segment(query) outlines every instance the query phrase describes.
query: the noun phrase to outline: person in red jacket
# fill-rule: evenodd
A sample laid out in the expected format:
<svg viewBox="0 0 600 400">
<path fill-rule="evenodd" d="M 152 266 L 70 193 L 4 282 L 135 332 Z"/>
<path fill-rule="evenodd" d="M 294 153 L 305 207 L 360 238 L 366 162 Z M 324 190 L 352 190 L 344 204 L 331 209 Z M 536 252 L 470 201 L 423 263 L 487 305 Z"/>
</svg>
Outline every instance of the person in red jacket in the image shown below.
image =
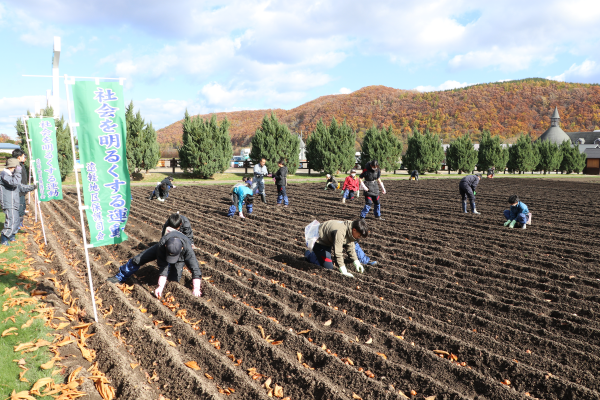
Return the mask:
<svg viewBox="0 0 600 400">
<path fill-rule="evenodd" d="M 358 198 L 359 192 L 359 186 L 360 182 L 356 175 L 356 170 L 352 169 L 350 174 L 345 180 L 342 189 L 343 194 L 342 197 L 342 203 L 346 203 L 346 198 L 354 200 L 355 193 Z"/>
</svg>

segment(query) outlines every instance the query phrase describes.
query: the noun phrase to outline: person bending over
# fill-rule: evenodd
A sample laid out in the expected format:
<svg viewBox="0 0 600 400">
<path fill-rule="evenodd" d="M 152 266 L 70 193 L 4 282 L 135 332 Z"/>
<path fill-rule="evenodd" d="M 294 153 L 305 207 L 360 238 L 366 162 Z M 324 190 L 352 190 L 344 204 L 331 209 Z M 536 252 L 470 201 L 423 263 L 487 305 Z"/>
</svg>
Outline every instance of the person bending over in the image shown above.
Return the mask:
<svg viewBox="0 0 600 400">
<path fill-rule="evenodd" d="M 354 264 L 356 271 L 360 273 L 364 272 L 364 268 L 357 256 L 354 243 L 361 238 L 366 238 L 369 234 L 367 223 L 362 219 L 352 221 L 346 221 L 330 220 L 319 225 L 319 238 L 314 245 L 312 251 L 308 250 L 305 253 L 305 259 L 309 262 L 323 267 L 327 269 L 334 269 L 334 264 L 338 267 L 340 272 L 345 276 L 350 277 L 354 276 L 348 272 L 344 262 L 344 251 L 348 254 L 350 261 Z"/>
<path fill-rule="evenodd" d="M 462 202 L 462 209 L 463 213 L 467 213 L 467 199 L 470 200 L 471 210 L 472 214 L 480 214 L 476 209 L 475 198 L 476 192 L 476 188 L 481 178 L 481 175 L 477 174 L 475 175 L 469 175 L 461 179 L 459 183 L 459 191 L 461 196 Z"/>
</svg>

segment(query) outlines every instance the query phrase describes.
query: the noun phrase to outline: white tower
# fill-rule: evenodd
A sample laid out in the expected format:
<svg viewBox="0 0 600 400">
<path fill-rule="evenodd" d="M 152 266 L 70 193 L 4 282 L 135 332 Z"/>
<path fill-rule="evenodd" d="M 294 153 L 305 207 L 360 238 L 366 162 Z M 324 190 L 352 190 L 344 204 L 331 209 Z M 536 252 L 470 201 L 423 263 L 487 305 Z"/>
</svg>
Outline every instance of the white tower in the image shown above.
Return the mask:
<svg viewBox="0 0 600 400">
<path fill-rule="evenodd" d="M 52 75 L 52 94 L 48 97 L 48 102 L 53 108 L 55 117 L 60 117 L 60 101 L 59 68 L 59 63 L 61 47 L 61 38 L 56 36 L 54 38 L 53 58 Z"/>
</svg>

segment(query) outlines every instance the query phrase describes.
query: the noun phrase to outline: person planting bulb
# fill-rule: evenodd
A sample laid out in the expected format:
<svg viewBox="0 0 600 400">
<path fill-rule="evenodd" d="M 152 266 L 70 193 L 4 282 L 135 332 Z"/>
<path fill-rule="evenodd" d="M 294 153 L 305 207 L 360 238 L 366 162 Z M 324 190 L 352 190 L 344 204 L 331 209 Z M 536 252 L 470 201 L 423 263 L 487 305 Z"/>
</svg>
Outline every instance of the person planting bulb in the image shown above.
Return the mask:
<svg viewBox="0 0 600 400">
<path fill-rule="evenodd" d="M 193 295 L 197 297 L 201 296 L 201 280 L 202 274 L 193 249 L 193 245 L 189 238 L 179 230 L 182 228 L 181 218 L 179 218 L 179 225 L 175 227 L 169 226 L 165 227 L 165 234 L 158 243 L 132 258 L 125 264 L 120 267 L 116 275 L 107 279 L 108 282 L 115 283 L 123 283 L 143 265 L 156 259 L 159 272 L 158 286 L 154 292 L 157 298 L 161 298 L 167 280 L 180 282 L 183 271 L 183 265 L 187 266 L 192 273 Z"/>
<path fill-rule="evenodd" d="M 474 214 L 481 214 L 476 210 L 475 197 L 476 193 L 475 190 L 481 178 L 481 175 L 478 174 L 474 175 L 469 175 L 461 179 L 459 183 L 459 190 L 462 200 L 462 209 L 463 213 L 467 213 L 467 199 L 471 200 L 470 201 L 471 211 Z"/>
<path fill-rule="evenodd" d="M 305 260 L 330 270 L 334 269 L 334 262 L 332 258 L 332 253 L 341 274 L 348 277 L 354 277 L 347 269 L 344 263 L 344 252 L 346 252 L 358 273 L 364 273 L 364 267 L 359 260 L 357 256 L 354 243 L 361 238 L 366 238 L 369 232 L 368 227 L 363 218 L 355 221 L 344 221 L 330 220 L 319 225 L 319 237 L 313 247 L 312 251 L 306 249 L 305 256 Z"/>
<path fill-rule="evenodd" d="M 531 223 L 531 214 L 528 208 L 525 204 L 520 201 L 517 195 L 511 195 L 508 200 L 508 202 L 510 205 L 510 209 L 503 211 L 504 216 L 507 220 L 504 224 L 505 227 L 514 228 L 516 225 L 522 229 L 526 229 L 526 225 Z"/>
</svg>

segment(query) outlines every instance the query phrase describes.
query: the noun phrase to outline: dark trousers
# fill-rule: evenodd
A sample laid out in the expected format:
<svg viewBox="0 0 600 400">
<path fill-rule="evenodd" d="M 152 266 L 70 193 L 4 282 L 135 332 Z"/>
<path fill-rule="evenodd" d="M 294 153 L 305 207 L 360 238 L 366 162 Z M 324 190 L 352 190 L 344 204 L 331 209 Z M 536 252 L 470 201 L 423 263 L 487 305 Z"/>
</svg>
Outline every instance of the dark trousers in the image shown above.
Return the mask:
<svg viewBox="0 0 600 400">
<path fill-rule="evenodd" d="M 20 203 L 19 212 L 19 216 L 22 217 L 25 215 L 26 205 L 26 200 L 25 196 L 20 196 Z"/>
<path fill-rule="evenodd" d="M 281 185 L 276 185 L 277 187 L 277 194 L 278 192 L 277 200 L 277 204 L 281 204 L 283 202 L 284 205 L 288 205 L 288 199 L 286 191 L 286 187 Z"/>
<path fill-rule="evenodd" d="M 150 247 L 131 259 L 125 264 L 120 267 L 119 271 L 116 275 L 122 283 L 124 282 L 138 270 L 139 268 L 147 263 L 157 260 L 158 250 L 159 246 L 158 243 Z M 165 267 L 159 268 L 159 274 L 162 276 L 167 276 L 169 281 L 179 281 L 182 275 L 184 263 L 182 260 L 173 265 L 171 264 Z"/>
<path fill-rule="evenodd" d="M 464 185 L 460 184 L 459 186 L 459 190 L 462 200 L 462 209 L 466 214 L 466 207 L 467 199 L 470 201 L 471 209 L 473 212 L 476 208 L 475 200 L 475 196 L 471 187 L 467 185 Z"/>
<path fill-rule="evenodd" d="M 380 217 L 381 213 L 380 202 L 380 196 L 376 196 L 366 195 L 365 193 L 365 205 L 360 214 L 360 218 L 365 218 L 368 213 L 373 206 L 375 207 L 374 213 L 375 217 Z"/>
<path fill-rule="evenodd" d="M 332 259 L 331 248 L 318 243 L 315 243 L 313 247 L 313 252 L 316 256 L 317 261 L 319 265 L 327 269 L 333 269 L 334 267 Z"/>
</svg>

